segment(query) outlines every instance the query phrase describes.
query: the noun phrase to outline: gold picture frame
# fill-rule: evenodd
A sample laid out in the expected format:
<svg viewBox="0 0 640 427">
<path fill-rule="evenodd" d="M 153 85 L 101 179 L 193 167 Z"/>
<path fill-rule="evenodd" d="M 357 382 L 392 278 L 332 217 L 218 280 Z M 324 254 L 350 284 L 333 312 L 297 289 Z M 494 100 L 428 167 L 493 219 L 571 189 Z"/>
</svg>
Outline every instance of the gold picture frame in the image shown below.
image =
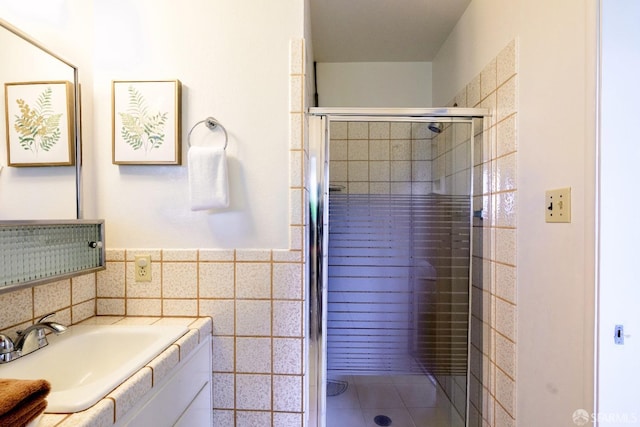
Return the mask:
<svg viewBox="0 0 640 427">
<path fill-rule="evenodd" d="M 22 167 L 47 166 L 67 166 L 75 164 L 74 142 L 75 138 L 73 93 L 73 84 L 68 81 L 35 81 L 31 82 L 8 82 L 4 84 L 5 94 L 5 115 L 7 150 L 7 166 Z"/>
<path fill-rule="evenodd" d="M 112 80 L 112 163 L 120 165 L 181 165 L 181 81 L 174 80 L 132 81 Z"/>
</svg>

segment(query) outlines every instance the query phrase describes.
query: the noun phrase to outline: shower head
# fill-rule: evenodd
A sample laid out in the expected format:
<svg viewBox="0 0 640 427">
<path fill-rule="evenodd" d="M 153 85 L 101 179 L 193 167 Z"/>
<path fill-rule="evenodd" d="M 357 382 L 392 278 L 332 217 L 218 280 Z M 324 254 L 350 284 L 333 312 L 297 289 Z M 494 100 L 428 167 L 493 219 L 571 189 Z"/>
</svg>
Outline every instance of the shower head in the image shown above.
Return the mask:
<svg viewBox="0 0 640 427">
<path fill-rule="evenodd" d="M 428 128 L 431 131 L 438 134 L 442 132 L 442 123 L 437 123 L 433 122 L 435 123 L 429 123 Z"/>
</svg>

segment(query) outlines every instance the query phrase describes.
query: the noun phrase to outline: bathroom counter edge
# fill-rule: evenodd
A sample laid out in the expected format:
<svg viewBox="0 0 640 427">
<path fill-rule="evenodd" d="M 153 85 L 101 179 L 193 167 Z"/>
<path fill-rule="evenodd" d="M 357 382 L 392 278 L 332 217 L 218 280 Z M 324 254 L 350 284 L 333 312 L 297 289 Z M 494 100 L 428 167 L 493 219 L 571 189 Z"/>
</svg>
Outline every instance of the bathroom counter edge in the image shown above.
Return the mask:
<svg viewBox="0 0 640 427">
<path fill-rule="evenodd" d="M 78 325 L 180 325 L 189 328 L 186 333 L 157 356 L 90 408 L 80 412 L 69 414 L 43 414 L 38 423 L 37 427 L 98 426 L 109 426 L 115 424 L 124 414 L 122 410 L 132 406 L 149 391 L 159 384 L 163 378 L 172 369 L 178 366 L 204 340 L 212 336 L 212 317 L 136 317 L 114 316 L 95 316 L 78 323 Z"/>
</svg>

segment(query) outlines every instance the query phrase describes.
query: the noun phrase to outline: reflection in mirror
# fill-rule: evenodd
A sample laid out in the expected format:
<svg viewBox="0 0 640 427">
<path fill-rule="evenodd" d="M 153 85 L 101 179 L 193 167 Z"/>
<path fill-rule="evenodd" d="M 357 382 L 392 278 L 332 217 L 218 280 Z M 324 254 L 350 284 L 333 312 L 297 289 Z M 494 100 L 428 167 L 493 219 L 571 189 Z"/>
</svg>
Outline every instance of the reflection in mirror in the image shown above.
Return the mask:
<svg viewBox="0 0 640 427">
<path fill-rule="evenodd" d="M 79 216 L 77 168 L 74 164 L 79 145 L 79 136 L 76 131 L 76 102 L 77 74 L 76 69 L 10 25 L 0 20 L 0 86 L 3 92 L 0 108 L 0 187 L 0 220 L 75 219 Z M 7 87 L 16 87 L 11 84 L 29 82 L 68 82 L 71 89 L 68 94 L 68 110 L 61 106 L 58 126 L 62 135 L 56 139 L 55 128 L 49 132 L 56 144 L 67 148 L 69 161 L 37 162 L 38 166 L 22 165 L 8 165 L 9 137 L 18 139 L 15 124 L 17 118 L 15 105 L 17 99 L 8 99 L 5 92 Z M 57 105 L 48 99 L 46 94 L 39 93 L 32 96 L 30 104 L 32 111 L 41 116 L 40 123 L 49 119 L 54 126 L 58 111 L 50 111 Z M 35 140 L 48 131 L 41 125 L 34 133 Z M 11 151 L 20 146 L 12 143 Z M 45 91 L 47 87 L 35 85 Z M 24 136 L 29 133 L 22 128 Z"/>
</svg>

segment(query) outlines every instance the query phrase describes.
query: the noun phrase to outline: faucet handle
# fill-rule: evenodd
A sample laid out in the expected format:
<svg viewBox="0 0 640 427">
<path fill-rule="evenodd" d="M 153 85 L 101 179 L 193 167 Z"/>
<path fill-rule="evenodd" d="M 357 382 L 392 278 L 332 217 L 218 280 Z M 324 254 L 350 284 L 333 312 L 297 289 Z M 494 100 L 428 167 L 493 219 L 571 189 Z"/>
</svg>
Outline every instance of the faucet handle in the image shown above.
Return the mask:
<svg viewBox="0 0 640 427">
<path fill-rule="evenodd" d="M 46 314 L 37 321 L 36 323 L 41 323 L 48 318 L 56 314 L 55 312 L 51 312 L 51 313 Z"/>
<path fill-rule="evenodd" d="M 0 354 L 9 353 L 14 351 L 14 344 L 12 340 L 7 336 L 3 334 L 0 334 Z"/>
<path fill-rule="evenodd" d="M 20 356 L 20 352 L 16 351 L 13 341 L 7 336 L 3 334 L 0 334 L 0 364 L 6 363 L 11 361 Z"/>
<path fill-rule="evenodd" d="M 56 314 L 55 312 L 51 312 L 51 313 L 46 314 L 42 317 L 36 322 L 35 322 L 33 326 L 43 323 L 43 321 L 52 316 Z M 25 331 L 30 330 L 30 328 L 25 329 L 27 330 L 17 330 L 16 332 L 18 336 L 18 337 L 22 336 Z M 44 337 L 44 331 L 41 331 L 40 335 Z"/>
</svg>

